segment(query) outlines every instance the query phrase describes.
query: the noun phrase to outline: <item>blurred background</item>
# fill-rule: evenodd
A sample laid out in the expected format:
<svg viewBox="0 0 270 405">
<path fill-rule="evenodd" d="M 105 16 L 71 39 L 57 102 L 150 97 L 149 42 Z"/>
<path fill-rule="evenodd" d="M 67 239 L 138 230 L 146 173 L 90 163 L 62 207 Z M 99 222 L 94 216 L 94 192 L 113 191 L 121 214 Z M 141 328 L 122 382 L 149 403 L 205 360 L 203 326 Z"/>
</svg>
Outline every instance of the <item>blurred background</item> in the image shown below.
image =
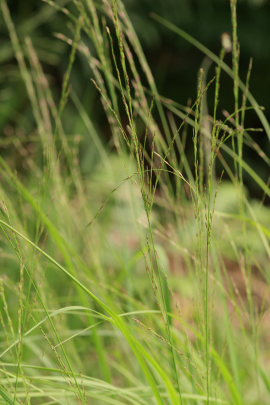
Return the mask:
<svg viewBox="0 0 270 405">
<path fill-rule="evenodd" d="M 204 55 L 187 42 L 168 30 L 153 19 L 152 13 L 156 13 L 189 33 L 218 55 L 220 51 L 221 33 L 231 32 L 230 0 L 125 0 L 125 4 L 141 42 L 156 81 L 160 94 L 185 105 L 196 98 L 198 71 L 203 61 Z M 46 2 L 34 0 L 23 1 L 11 0 L 9 5 L 20 39 L 30 37 L 45 72 L 48 78 L 56 100 L 60 98 L 63 76 L 67 67 L 71 48 L 54 34 L 62 33 L 70 37 L 69 22 L 65 15 Z M 1 102 L 0 119 L 1 136 L 0 141 L 1 153 L 9 155 L 18 171 L 23 170 L 23 163 L 21 158 L 11 145 L 16 137 L 24 138 L 29 151 L 34 147 L 34 137 L 35 129 L 32 111 L 10 42 L 5 24 L 1 21 L 0 57 L 1 64 L 0 77 L 0 98 Z M 270 118 L 269 108 L 270 104 L 269 94 L 270 84 L 270 47 L 269 43 L 270 33 L 270 0 L 238 0 L 238 25 L 241 50 L 240 77 L 245 81 L 250 58 L 253 60 L 250 88 L 258 103 L 266 108 L 266 117 Z M 72 87 L 91 117 L 103 143 L 109 146 L 111 142 L 111 137 L 102 109 L 97 92 L 92 82 L 87 63 L 82 55 L 78 55 L 73 70 L 71 79 Z M 65 111 L 66 132 L 72 137 L 85 132 L 82 122 L 77 118 L 77 113 L 73 103 L 69 103 Z M 223 74 L 221 87 L 220 118 L 224 118 L 222 110 L 233 111 L 233 88 L 230 78 Z M 82 170 L 87 174 L 95 163 L 96 150 L 85 133 L 81 146 L 81 160 Z M 244 151 L 246 159 L 266 182 L 270 173 L 262 160 L 258 161 L 255 153 L 248 149 Z M 254 139 L 269 156 L 269 143 L 264 132 L 252 132 Z M 261 193 L 250 180 L 246 178 L 246 185 L 252 197 L 262 199 Z M 247 126 L 257 128 L 260 124 L 255 114 L 251 110 L 247 115 Z M 57 6 L 71 7 L 71 2 L 66 0 L 59 0 Z M 226 56 L 226 63 L 231 64 L 231 53 Z M 214 65 L 208 75 L 209 80 L 214 74 Z M 211 90 L 207 101 L 211 109 Z"/>
</svg>

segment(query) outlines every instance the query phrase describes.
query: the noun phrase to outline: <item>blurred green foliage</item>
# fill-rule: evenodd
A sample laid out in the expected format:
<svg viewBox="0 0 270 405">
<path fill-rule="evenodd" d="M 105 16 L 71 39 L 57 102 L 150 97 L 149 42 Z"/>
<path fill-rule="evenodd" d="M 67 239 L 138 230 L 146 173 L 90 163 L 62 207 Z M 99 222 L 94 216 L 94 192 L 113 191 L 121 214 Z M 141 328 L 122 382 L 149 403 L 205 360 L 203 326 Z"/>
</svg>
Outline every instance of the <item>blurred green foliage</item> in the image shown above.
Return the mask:
<svg viewBox="0 0 270 405">
<path fill-rule="evenodd" d="M 125 4 L 142 44 L 161 94 L 184 104 L 195 97 L 197 85 L 197 74 L 204 56 L 189 44 L 163 27 L 152 18 L 151 13 L 155 13 L 169 20 L 195 37 L 216 53 L 220 52 L 220 38 L 222 33 L 231 31 L 230 5 L 228 0 L 126 0 Z M 43 1 L 29 0 L 25 2 L 13 0 L 8 3 L 23 46 L 25 38 L 30 37 L 57 101 L 61 92 L 62 80 L 68 64 L 70 49 L 68 45 L 56 37 L 55 33 L 61 33 L 68 36 L 72 36 L 73 27 L 67 18 L 52 5 Z M 270 34 L 270 0 L 238 0 L 238 25 L 241 50 L 240 77 L 245 80 L 250 57 L 254 59 L 254 64 L 251 81 L 251 90 L 259 104 L 269 108 L 269 98 L 266 89 L 270 87 L 270 76 L 268 72 L 270 63 L 270 55 L 267 51 Z M 1 146 L 6 148 L 12 138 L 18 136 L 32 136 L 34 130 L 31 110 L 6 29 L 1 17 L 0 59 L 1 63 L 0 78 L 0 98 L 2 107 L 0 112 Z M 87 63 L 82 56 L 78 55 L 71 77 L 72 86 L 87 112 L 95 119 L 94 124 L 104 142 L 110 142 L 110 134 L 102 117 L 101 104 L 96 102 L 99 97 L 90 79 Z M 72 135 L 86 131 L 80 120 L 75 119 L 77 112 L 73 104 L 69 103 L 66 110 L 67 133 Z M 220 110 L 225 109 L 229 111 L 233 109 L 233 96 L 229 78 L 223 76 L 221 90 Z M 83 162 L 92 161 L 95 156 L 95 151 L 89 147 L 87 138 L 84 139 L 82 151 Z M 247 116 L 247 124 L 250 128 L 259 126 L 255 113 L 249 112 Z M 253 136 L 262 147 L 268 147 L 265 136 L 260 133 Z M 58 7 L 73 8 L 70 0 L 61 0 L 54 3 Z M 261 165 L 258 170 L 264 179 L 268 175 Z M 254 157 L 248 150 L 247 160 L 251 161 Z M 214 75 L 214 66 L 209 71 L 209 78 Z M 231 55 L 228 54 L 226 62 L 231 64 Z M 251 185 L 252 192 L 256 195 L 256 189 Z M 208 101 L 211 108 L 211 90 Z M 85 171 L 90 169 L 84 164 Z M 268 110 L 265 115 L 270 118 Z"/>
</svg>

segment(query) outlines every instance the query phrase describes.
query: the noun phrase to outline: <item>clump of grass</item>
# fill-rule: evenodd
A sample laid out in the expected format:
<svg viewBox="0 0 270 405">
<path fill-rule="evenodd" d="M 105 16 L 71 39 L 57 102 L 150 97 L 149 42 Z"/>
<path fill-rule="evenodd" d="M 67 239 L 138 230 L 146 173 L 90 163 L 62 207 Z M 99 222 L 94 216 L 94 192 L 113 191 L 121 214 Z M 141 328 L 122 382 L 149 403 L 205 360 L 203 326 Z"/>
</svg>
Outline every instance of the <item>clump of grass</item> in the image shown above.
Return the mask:
<svg viewBox="0 0 270 405">
<path fill-rule="evenodd" d="M 232 70 L 225 62 L 226 52 L 230 51 L 224 40 L 218 57 L 192 37 L 159 16 L 153 16 L 156 20 L 197 47 L 206 58 L 199 72 L 196 98 L 186 107 L 161 96 L 135 31 L 121 0 L 72 1 L 69 9 L 49 2 L 67 21 L 71 29 L 70 38 L 58 32 L 56 37 L 70 46 L 70 55 L 60 97 L 56 102 L 30 38 L 19 38 L 6 1 L 2 0 L 1 8 L 27 94 L 32 106 L 35 131 L 36 153 L 28 153 L 20 139 L 15 140 L 24 160 L 24 175 L 17 174 L 8 160 L 1 157 L 1 251 L 2 269 L 0 297 L 1 301 L 1 360 L 0 403 L 95 404 L 268 404 L 270 385 L 265 358 L 269 312 L 267 262 L 269 258 L 269 228 L 268 209 L 249 199 L 244 186 L 244 174 L 253 180 L 269 197 L 269 186 L 244 159 L 243 146 L 251 147 L 269 166 L 269 159 L 252 139 L 252 128 L 245 128 L 245 114 L 254 109 L 269 136 L 269 126 L 262 109 L 249 91 L 250 66 L 245 83 L 238 75 L 239 51 L 237 32 L 236 1 L 232 0 Z M 71 86 L 72 69 L 77 55 L 84 57 L 89 67 L 88 85 L 97 88 L 114 143 L 111 148 L 104 146 L 89 114 Z M 79 137 L 68 137 L 66 108 L 70 102 L 76 106 L 78 127 L 87 132 L 99 161 L 87 177 L 80 170 Z M 219 101 L 222 90 L 223 72 L 232 76 L 235 110 L 219 118 Z M 193 164 L 187 156 L 186 144 L 187 136 L 193 139 Z M 208 88 L 214 88 L 214 109 L 208 112 Z M 211 77 L 206 66 L 215 63 L 215 76 Z M 251 241 L 255 238 L 261 241 L 257 250 Z M 225 172 L 230 179 L 230 184 L 223 180 Z M 221 176 L 215 168 L 222 165 Z"/>
</svg>

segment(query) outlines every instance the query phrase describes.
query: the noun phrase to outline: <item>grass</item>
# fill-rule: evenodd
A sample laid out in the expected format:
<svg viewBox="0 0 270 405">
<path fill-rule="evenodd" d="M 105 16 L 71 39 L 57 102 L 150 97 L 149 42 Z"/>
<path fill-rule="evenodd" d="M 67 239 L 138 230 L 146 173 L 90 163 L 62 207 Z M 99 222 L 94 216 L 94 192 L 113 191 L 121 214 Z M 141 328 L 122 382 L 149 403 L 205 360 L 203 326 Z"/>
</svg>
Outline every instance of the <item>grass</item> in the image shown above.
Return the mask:
<svg viewBox="0 0 270 405">
<path fill-rule="evenodd" d="M 202 404 L 261 405 L 269 403 L 270 389 L 268 352 L 269 328 L 269 282 L 270 232 L 269 209 L 261 202 L 250 199 L 244 182 L 252 180 L 266 197 L 270 195 L 269 185 L 245 159 L 245 148 L 250 148 L 269 167 L 269 158 L 253 138 L 254 128 L 245 128 L 245 116 L 254 112 L 269 138 L 269 124 L 263 111 L 249 90 L 251 64 L 244 82 L 238 77 L 239 55 L 236 0 L 231 0 L 233 36 L 221 45 L 220 56 L 215 55 L 197 40 L 160 16 L 153 16 L 155 20 L 197 47 L 205 58 L 198 75 L 197 95 L 190 105 L 183 106 L 160 95 L 152 72 L 123 3 L 115 0 L 99 2 L 74 0 L 65 6 L 48 1 L 48 7 L 67 21 L 71 34 L 55 33 L 58 40 L 70 45 L 70 54 L 59 99 L 55 96 L 30 38 L 19 38 L 6 1 L 1 0 L 1 11 L 31 107 L 32 131 L 23 139 L 16 135 L 10 139 L 9 152 L 0 158 L 1 192 L 1 277 L 0 404 Z M 105 146 L 91 116 L 71 85 L 75 58 L 85 58 L 89 71 L 86 86 L 91 85 L 97 90 L 111 134 L 112 144 Z M 235 102 L 235 110 L 222 114 L 219 107 L 224 73 L 232 77 L 232 90 Z M 82 169 L 80 135 L 86 133 L 93 152 L 87 175 Z M 18 171 L 11 158 L 18 151 L 24 170 Z M 213 111 L 208 106 L 210 90 L 214 92 Z M 186 144 L 191 138 L 193 147 L 191 157 Z M 232 49 L 232 69 L 226 62 Z M 215 64 L 215 76 L 206 67 Z M 69 106 L 76 112 L 71 123 Z"/>
</svg>

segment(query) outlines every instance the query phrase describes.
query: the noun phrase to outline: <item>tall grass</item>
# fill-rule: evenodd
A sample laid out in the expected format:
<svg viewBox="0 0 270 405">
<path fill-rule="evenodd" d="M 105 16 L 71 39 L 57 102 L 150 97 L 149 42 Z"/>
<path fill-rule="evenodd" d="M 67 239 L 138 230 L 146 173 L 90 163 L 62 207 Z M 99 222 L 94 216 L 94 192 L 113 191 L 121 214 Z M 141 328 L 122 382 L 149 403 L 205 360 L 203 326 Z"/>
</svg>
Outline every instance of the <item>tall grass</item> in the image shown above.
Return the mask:
<svg viewBox="0 0 270 405">
<path fill-rule="evenodd" d="M 254 111 L 269 138 L 269 125 L 263 111 L 249 90 L 251 64 L 244 82 L 239 79 L 239 52 L 236 1 L 231 0 L 233 35 L 223 37 L 220 54 L 215 55 L 197 40 L 160 16 L 152 16 L 157 21 L 201 50 L 203 62 L 198 74 L 197 95 L 189 106 L 183 106 L 160 95 L 152 72 L 123 3 L 119 0 L 87 1 L 73 0 L 68 9 L 47 0 L 70 26 L 70 37 L 58 32 L 55 37 L 71 46 L 60 98 L 56 101 L 30 38 L 19 38 L 6 1 L 2 0 L 1 9 L 33 113 L 35 151 L 30 154 L 21 138 L 15 138 L 13 144 L 21 153 L 24 165 L 24 174 L 17 173 L 9 159 L 1 156 L 1 290 L 0 404 L 223 404 L 240 405 L 269 403 L 270 386 L 267 342 L 269 338 L 269 291 L 270 225 L 268 208 L 248 197 L 243 179 L 252 179 L 266 196 L 270 195 L 270 187 L 245 160 L 244 147 L 250 147 L 269 168 L 269 158 L 251 136 L 257 129 L 245 127 L 245 115 Z M 96 88 L 109 126 L 113 143 L 110 148 L 104 145 L 91 116 L 72 88 L 72 71 L 76 57 L 84 57 L 90 67 L 86 85 Z M 66 109 L 69 103 L 74 104 L 77 114 L 73 119 L 89 138 L 98 161 L 87 177 L 80 168 L 80 142 L 76 136 L 70 137 Z M 231 76 L 235 105 L 234 111 L 221 113 L 219 104 L 224 73 Z M 189 136 L 193 141 L 193 156 L 188 156 L 186 144 Z M 208 107 L 209 89 L 214 89 L 213 111 Z M 225 62 L 232 54 L 232 68 Z"/>
</svg>

